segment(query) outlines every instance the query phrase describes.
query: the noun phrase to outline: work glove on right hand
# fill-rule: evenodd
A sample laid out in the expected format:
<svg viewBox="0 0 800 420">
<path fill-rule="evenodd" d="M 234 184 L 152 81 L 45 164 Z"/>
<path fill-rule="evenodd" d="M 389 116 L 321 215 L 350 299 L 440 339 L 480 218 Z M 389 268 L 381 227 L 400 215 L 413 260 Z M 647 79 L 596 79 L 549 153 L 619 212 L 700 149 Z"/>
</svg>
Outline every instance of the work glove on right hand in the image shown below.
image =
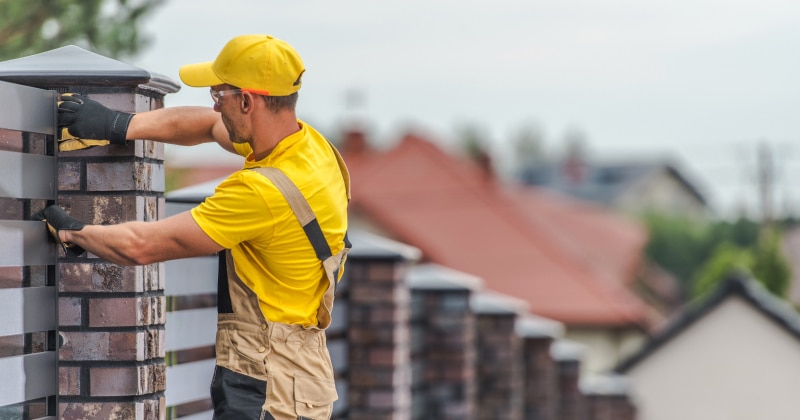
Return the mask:
<svg viewBox="0 0 800 420">
<path fill-rule="evenodd" d="M 75 257 L 79 256 L 85 252 L 83 248 L 74 244 L 69 244 L 62 242 L 58 234 L 58 230 L 81 230 L 85 227 L 84 223 L 68 215 L 61 207 L 55 205 L 51 205 L 32 215 L 30 219 L 45 221 L 50 233 L 57 243 L 61 245 L 64 252 L 67 257 Z"/>
<path fill-rule="evenodd" d="M 59 141 L 59 151 L 77 150 L 85 148 L 110 144 L 125 145 L 128 126 L 134 114 L 111 110 L 98 102 L 82 95 L 70 93 L 63 93 L 58 104 L 58 126 L 62 128 Z"/>
</svg>

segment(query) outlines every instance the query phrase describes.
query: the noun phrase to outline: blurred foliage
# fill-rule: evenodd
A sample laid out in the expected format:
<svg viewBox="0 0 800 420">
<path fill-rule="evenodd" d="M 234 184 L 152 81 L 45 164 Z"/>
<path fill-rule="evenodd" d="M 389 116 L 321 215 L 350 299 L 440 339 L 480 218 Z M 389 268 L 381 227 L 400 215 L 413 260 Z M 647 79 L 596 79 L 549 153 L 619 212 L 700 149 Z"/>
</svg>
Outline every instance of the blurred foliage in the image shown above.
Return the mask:
<svg viewBox="0 0 800 420">
<path fill-rule="evenodd" d="M 473 122 L 468 122 L 459 124 L 454 129 L 457 140 L 461 149 L 469 157 L 476 158 L 489 153 L 489 147 L 490 141 L 487 129 Z"/>
<path fill-rule="evenodd" d="M 756 246 L 749 248 L 739 247 L 729 242 L 722 243 L 717 247 L 709 260 L 701 267 L 694 280 L 694 296 L 701 296 L 713 290 L 718 283 L 722 281 L 734 271 L 743 272 L 761 282 L 767 290 L 777 296 L 786 298 L 792 275 L 789 262 L 781 251 L 781 235 L 774 229 L 765 229 L 762 234 Z"/>
<path fill-rule="evenodd" d="M 678 278 L 681 282 L 684 290 L 686 290 L 686 280 L 692 278 L 694 273 L 699 267 L 710 255 L 710 250 L 706 249 L 708 238 L 710 234 L 710 229 L 707 225 L 695 223 L 685 219 L 658 215 L 648 215 L 645 220 L 649 233 L 649 240 L 645 252 L 647 257 Z"/>
<path fill-rule="evenodd" d="M 695 222 L 686 219 L 660 215 L 647 215 L 645 220 L 649 233 L 649 241 L 645 251 L 647 257 L 674 275 L 681 283 L 684 298 L 700 295 L 714 288 L 715 285 L 734 270 L 744 271 L 763 283 L 767 289 L 779 296 L 785 296 L 788 288 L 791 275 L 790 265 L 782 253 L 779 228 L 764 229 L 757 223 L 749 219 L 741 218 L 735 221 Z"/>
<path fill-rule="evenodd" d="M 749 276 L 753 276 L 750 268 L 753 264 L 753 254 L 729 242 L 725 242 L 717 246 L 710 258 L 702 265 L 694 277 L 693 290 L 693 296 L 697 297 L 702 296 L 714 290 L 721 281 L 735 272 L 745 273 Z"/>
<path fill-rule="evenodd" d="M 775 230 L 770 229 L 765 231 L 761 238 L 759 245 L 754 251 L 754 257 L 753 264 L 751 268 L 753 275 L 764 284 L 767 289 L 774 294 L 782 297 L 786 297 L 789 289 L 792 275 L 791 265 L 782 251 L 781 246 L 781 235 Z"/>
<path fill-rule="evenodd" d="M 9 60 L 45 51 L 72 44 L 112 58 L 117 58 L 134 55 L 150 43 L 150 39 L 139 32 L 138 28 L 144 16 L 167 0 L 0 0 L 0 60 Z"/>
</svg>

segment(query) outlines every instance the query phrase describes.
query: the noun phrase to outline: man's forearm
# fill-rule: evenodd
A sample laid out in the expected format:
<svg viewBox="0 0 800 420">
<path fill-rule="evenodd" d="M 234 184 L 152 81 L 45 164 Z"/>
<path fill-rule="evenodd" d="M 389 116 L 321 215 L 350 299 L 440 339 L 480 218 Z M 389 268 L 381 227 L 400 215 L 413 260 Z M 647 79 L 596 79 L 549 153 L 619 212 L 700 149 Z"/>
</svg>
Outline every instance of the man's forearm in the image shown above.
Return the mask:
<svg viewBox="0 0 800 420">
<path fill-rule="evenodd" d="M 140 139 L 145 139 L 172 144 L 189 146 L 209 142 L 218 141 L 217 137 L 224 133 L 220 133 L 218 127 L 220 123 L 220 115 L 212 109 L 207 107 L 172 107 L 139 113 L 134 116 L 129 125 L 127 133 L 127 140 Z"/>
<path fill-rule="evenodd" d="M 63 242 L 77 245 L 105 260 L 117 264 L 126 266 L 148 264 L 144 251 L 147 245 L 140 234 L 138 234 L 135 224 L 144 222 L 130 222 L 125 224 L 105 226 L 101 225 L 88 225 L 81 230 L 77 231 L 62 230 L 58 232 L 60 238 Z"/>
<path fill-rule="evenodd" d="M 144 265 L 169 260 L 215 254 L 223 248 L 204 233 L 188 211 L 154 222 L 133 221 L 114 225 L 87 225 L 79 230 L 58 230 L 60 240 L 65 243 L 77 245 L 97 256 L 115 264 L 126 265 Z"/>
</svg>

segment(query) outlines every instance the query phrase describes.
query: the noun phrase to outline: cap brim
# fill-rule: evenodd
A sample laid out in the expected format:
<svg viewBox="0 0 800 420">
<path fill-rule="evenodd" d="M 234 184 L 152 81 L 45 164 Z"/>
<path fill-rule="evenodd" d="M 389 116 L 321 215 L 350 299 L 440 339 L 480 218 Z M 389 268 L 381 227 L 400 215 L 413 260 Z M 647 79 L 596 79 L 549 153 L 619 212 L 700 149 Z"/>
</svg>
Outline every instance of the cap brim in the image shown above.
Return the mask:
<svg viewBox="0 0 800 420">
<path fill-rule="evenodd" d="M 185 65 L 180 68 L 179 73 L 180 78 L 186 85 L 194 87 L 207 87 L 224 84 L 222 80 L 216 76 L 212 69 L 213 62 L 204 62 L 206 63 L 201 63 Z"/>
</svg>

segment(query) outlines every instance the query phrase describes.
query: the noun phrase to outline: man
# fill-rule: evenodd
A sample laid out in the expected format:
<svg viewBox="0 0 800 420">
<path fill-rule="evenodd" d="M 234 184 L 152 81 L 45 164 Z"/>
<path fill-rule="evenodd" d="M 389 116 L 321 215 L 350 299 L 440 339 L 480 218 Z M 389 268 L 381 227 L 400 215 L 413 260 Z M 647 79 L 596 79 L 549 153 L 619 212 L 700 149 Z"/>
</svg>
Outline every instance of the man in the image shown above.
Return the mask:
<svg viewBox="0 0 800 420">
<path fill-rule="evenodd" d="M 221 278 L 218 297 L 219 315 L 216 347 L 217 363 L 211 389 L 216 419 L 328 419 L 337 396 L 324 331 L 329 324 L 334 287 L 349 247 L 346 237 L 349 175 L 338 153 L 322 135 L 296 117 L 295 106 L 305 66 L 296 51 L 285 42 L 267 35 L 244 35 L 229 41 L 214 61 L 181 67 L 180 78 L 189 86 L 210 88 L 214 109 L 198 107 L 166 108 L 134 115 L 113 111 L 81 95 L 64 94 L 59 105 L 59 125 L 67 127 L 69 135 L 82 139 L 108 139 L 112 144 L 131 139 L 148 139 L 185 146 L 216 140 L 224 149 L 245 156 L 244 168 L 228 177 L 206 201 L 190 211 L 155 222 L 131 222 L 114 225 L 87 225 L 67 215 L 63 209 L 52 205 L 35 216 L 46 221 L 55 238 L 70 252 L 86 250 L 110 262 L 125 265 L 151 264 L 162 261 L 224 252 L 227 278 Z"/>
</svg>

